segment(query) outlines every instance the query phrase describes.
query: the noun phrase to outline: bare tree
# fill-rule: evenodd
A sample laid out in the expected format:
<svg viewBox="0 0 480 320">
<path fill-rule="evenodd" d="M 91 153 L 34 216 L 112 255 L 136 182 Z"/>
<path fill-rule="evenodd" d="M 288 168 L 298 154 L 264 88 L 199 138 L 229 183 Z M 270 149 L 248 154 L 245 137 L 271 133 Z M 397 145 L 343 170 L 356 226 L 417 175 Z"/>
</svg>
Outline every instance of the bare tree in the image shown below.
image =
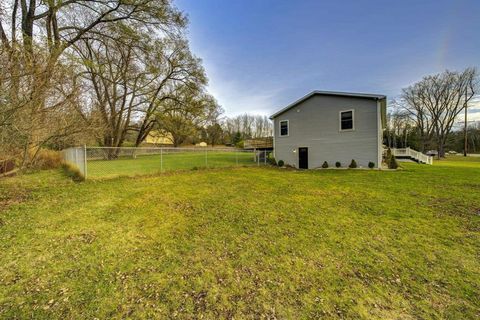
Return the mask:
<svg viewBox="0 0 480 320">
<path fill-rule="evenodd" d="M 0 60 L 7 71 L 0 74 L 0 150 L 9 156 L 17 158 L 21 167 L 29 166 L 34 162 L 40 148 L 53 143 L 68 136 L 75 134 L 83 130 L 81 120 L 76 112 L 79 96 L 79 86 L 77 80 L 75 68 L 67 64 L 61 63 L 56 64 L 49 80 L 49 85 L 44 88 L 46 97 L 43 104 L 34 104 L 35 99 L 29 89 L 32 80 L 38 78 L 43 69 L 36 66 L 41 65 L 45 58 L 41 50 L 34 49 L 37 61 L 35 65 L 28 64 L 20 59 L 13 61 L 9 58 L 9 53 L 5 54 L 0 53 Z"/>
<path fill-rule="evenodd" d="M 439 157 L 445 154 L 444 146 L 455 122 L 458 116 L 464 109 L 475 95 L 477 91 L 477 71 L 473 68 L 469 68 L 461 72 L 456 72 L 446 71 L 440 74 L 425 77 L 419 82 L 403 90 L 402 94 L 402 98 L 405 104 L 405 109 L 415 122 L 421 141 L 421 151 L 434 145 L 437 149 Z"/>
<path fill-rule="evenodd" d="M 62 135 L 66 135 L 73 128 L 81 128 L 66 123 L 66 119 L 77 119 L 68 111 L 74 106 L 78 109 L 79 97 L 79 86 L 76 66 L 70 63 L 71 58 L 75 58 L 74 46 L 80 42 L 95 38 L 112 39 L 109 26 L 121 24 L 128 30 L 146 34 L 152 34 L 176 36 L 186 24 L 186 20 L 182 13 L 172 6 L 168 0 L 99 0 L 95 1 L 81 0 L 58 1 L 12 0 L 7 3 L 2 1 L 0 11 L 0 33 L 2 73 L 2 91 L 8 90 L 8 96 L 0 102 L 1 112 L 6 111 L 0 118 L 2 124 L 0 136 L 4 137 L 16 134 L 18 143 L 12 149 L 22 149 L 23 166 L 32 162 L 30 155 L 47 143 Z"/>
<path fill-rule="evenodd" d="M 233 142 L 235 136 L 241 135 L 241 139 L 258 138 L 271 137 L 273 134 L 273 123 L 266 116 L 258 115 L 243 114 L 235 117 L 225 119 L 222 125 L 225 132 Z"/>
<path fill-rule="evenodd" d="M 214 119 L 218 118 L 218 115 L 221 110 L 214 98 L 208 94 L 186 87 L 177 91 L 175 98 L 166 100 L 162 107 L 158 110 L 156 119 L 158 128 L 171 134 L 173 138 L 173 142 L 175 147 L 179 146 L 185 142 L 190 138 L 196 136 L 199 132 L 201 128 L 206 128 Z"/>
</svg>

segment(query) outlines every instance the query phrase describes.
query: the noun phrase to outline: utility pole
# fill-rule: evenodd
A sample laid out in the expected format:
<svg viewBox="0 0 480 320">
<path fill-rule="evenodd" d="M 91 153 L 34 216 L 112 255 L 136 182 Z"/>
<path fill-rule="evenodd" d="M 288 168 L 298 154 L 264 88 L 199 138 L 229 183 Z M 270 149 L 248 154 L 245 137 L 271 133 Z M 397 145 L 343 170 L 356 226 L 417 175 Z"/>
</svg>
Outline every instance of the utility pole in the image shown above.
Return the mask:
<svg viewBox="0 0 480 320">
<path fill-rule="evenodd" d="M 467 155 L 468 140 L 467 139 L 467 122 L 468 124 L 467 117 L 467 111 L 468 107 L 467 100 L 467 86 L 465 89 L 465 98 L 464 107 L 465 111 L 464 124 L 464 157 L 468 156 Z"/>
</svg>

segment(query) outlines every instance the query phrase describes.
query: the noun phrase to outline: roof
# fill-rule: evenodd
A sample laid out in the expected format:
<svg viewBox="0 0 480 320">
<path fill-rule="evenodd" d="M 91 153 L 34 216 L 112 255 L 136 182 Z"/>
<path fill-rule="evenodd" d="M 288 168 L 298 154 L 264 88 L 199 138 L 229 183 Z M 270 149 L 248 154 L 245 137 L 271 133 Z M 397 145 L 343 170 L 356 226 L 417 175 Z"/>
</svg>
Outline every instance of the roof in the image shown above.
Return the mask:
<svg viewBox="0 0 480 320">
<path fill-rule="evenodd" d="M 385 128 L 386 124 L 386 95 L 375 94 L 359 93 L 345 92 L 327 91 L 323 91 L 315 90 L 296 101 L 292 103 L 270 116 L 270 119 L 273 119 L 306 100 L 316 95 L 335 96 L 351 97 L 371 99 L 377 100 L 381 100 L 381 107 L 382 127 Z"/>
</svg>

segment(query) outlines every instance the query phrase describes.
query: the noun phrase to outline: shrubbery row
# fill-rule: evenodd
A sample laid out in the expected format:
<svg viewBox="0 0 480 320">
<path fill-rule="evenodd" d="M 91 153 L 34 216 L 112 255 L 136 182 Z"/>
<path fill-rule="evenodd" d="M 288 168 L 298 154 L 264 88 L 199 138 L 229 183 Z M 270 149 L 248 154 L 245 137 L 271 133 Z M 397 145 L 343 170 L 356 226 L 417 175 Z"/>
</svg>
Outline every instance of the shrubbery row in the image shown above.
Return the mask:
<svg viewBox="0 0 480 320">
<path fill-rule="evenodd" d="M 277 166 L 282 167 L 284 166 L 284 162 L 283 160 L 279 160 L 277 164 L 275 161 L 275 159 L 272 159 L 274 160 L 269 162 L 273 165 L 279 165 Z M 351 168 L 357 168 L 358 166 L 355 160 L 353 158 L 352 160 L 348 167 Z M 324 162 L 321 167 L 325 169 L 330 167 L 327 161 L 324 161 Z M 368 164 L 368 168 L 372 169 L 375 167 L 375 163 L 370 161 Z M 341 162 L 337 161 L 335 164 L 336 169 L 337 168 L 341 168 Z"/>
</svg>

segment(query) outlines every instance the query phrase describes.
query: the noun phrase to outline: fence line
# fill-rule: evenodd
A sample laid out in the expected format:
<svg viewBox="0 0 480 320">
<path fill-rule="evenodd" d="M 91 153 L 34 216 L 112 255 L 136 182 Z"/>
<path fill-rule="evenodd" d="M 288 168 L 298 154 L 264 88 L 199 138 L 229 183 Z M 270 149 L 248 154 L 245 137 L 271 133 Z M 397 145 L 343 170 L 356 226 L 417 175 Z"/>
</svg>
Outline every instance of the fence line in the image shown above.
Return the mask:
<svg viewBox="0 0 480 320">
<path fill-rule="evenodd" d="M 220 167 L 258 165 L 267 165 L 271 151 L 259 150 L 249 150 L 226 148 L 183 148 L 161 147 L 84 147 L 67 148 L 63 153 L 65 161 L 77 167 L 86 179 L 88 174 L 89 178 L 99 178 L 159 173 L 175 170 L 184 170 Z"/>
</svg>

